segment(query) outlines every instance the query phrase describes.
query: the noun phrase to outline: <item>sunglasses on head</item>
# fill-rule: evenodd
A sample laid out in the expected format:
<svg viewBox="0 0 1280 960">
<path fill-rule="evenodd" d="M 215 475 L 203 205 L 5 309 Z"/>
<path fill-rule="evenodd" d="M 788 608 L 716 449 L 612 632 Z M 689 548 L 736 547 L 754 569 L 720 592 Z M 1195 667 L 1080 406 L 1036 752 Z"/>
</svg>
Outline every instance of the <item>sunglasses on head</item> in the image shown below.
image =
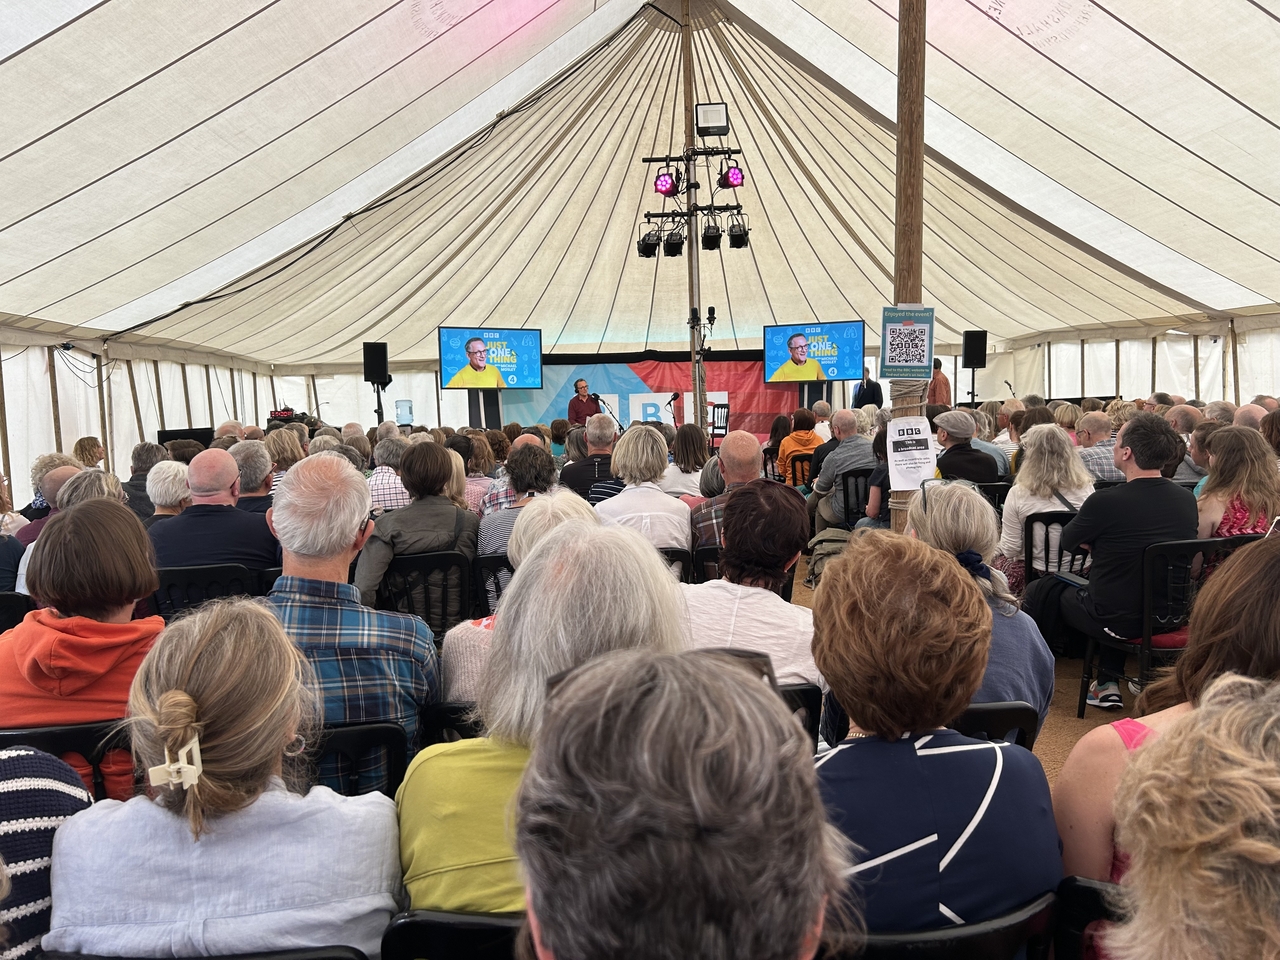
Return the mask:
<svg viewBox="0 0 1280 960">
<path fill-rule="evenodd" d="M 922 481 L 920 486 L 922 506 L 923 510 L 927 515 L 928 507 L 927 499 L 929 489 L 936 486 L 959 485 L 966 486 L 980 493 L 980 488 L 973 482 L 961 479 L 949 479 L 931 478 Z"/>
</svg>

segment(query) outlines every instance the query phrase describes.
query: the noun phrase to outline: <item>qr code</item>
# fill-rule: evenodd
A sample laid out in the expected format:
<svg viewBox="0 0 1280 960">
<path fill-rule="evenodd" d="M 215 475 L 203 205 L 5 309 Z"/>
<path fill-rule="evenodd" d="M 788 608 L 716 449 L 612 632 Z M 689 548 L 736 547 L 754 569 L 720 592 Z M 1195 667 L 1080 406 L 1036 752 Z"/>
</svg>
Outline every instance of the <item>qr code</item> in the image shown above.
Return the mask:
<svg viewBox="0 0 1280 960">
<path fill-rule="evenodd" d="M 901 366 L 905 365 L 928 366 L 929 330 L 928 325 L 888 325 L 888 341 L 885 354 L 885 364 L 893 366 Z"/>
</svg>

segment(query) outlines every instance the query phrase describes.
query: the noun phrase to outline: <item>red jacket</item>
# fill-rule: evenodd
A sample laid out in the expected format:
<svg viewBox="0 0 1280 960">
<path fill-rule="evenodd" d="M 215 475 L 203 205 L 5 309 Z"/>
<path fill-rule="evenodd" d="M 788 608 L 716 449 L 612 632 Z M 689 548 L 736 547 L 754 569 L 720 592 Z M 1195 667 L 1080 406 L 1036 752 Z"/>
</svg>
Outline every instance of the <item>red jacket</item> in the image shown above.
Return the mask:
<svg viewBox="0 0 1280 960">
<path fill-rule="evenodd" d="M 84 617 L 61 618 L 52 608 L 30 611 L 19 625 L 0 636 L 0 724 L 7 728 L 50 726 L 115 719 L 125 716 L 130 686 L 140 664 L 164 626 L 162 618 L 155 616 L 120 624 L 103 623 Z M 102 765 L 110 798 L 126 800 L 133 795 L 132 761 L 126 751 L 114 751 Z M 63 758 L 79 771 L 88 789 L 92 790 L 91 770 L 80 754 L 68 754 Z"/>
</svg>

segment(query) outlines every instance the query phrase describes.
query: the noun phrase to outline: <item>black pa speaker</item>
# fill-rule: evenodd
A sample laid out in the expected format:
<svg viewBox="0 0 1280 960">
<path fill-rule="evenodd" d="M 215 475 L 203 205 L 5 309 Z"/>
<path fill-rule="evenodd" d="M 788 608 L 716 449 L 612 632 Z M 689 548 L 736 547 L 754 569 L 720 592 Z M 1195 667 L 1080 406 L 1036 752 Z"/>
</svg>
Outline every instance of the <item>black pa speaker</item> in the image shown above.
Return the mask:
<svg viewBox="0 0 1280 960">
<path fill-rule="evenodd" d="M 963 334 L 963 346 L 962 367 L 967 369 L 986 368 L 986 356 L 987 332 L 983 330 L 965 330 Z"/>
<path fill-rule="evenodd" d="M 391 380 L 388 369 L 388 351 L 386 342 L 363 342 L 363 379 L 367 382 L 375 384 L 388 385 Z"/>
</svg>

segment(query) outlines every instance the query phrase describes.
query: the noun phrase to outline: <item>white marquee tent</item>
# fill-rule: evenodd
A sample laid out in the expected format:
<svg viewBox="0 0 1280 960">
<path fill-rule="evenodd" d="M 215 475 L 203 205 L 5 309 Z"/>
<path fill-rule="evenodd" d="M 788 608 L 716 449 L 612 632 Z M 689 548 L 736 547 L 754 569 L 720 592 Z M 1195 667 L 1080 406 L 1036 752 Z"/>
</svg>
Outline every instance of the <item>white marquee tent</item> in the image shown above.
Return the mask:
<svg viewBox="0 0 1280 960">
<path fill-rule="evenodd" d="M 435 329 L 439 324 L 540 327 L 547 353 L 572 355 L 687 348 L 685 263 L 634 254 L 643 213 L 662 208 L 641 158 L 682 148 L 681 79 L 676 0 L 232 0 L 196 5 L 165 0 L 4 0 L 0 26 L 0 334 L 5 467 L 21 476 L 34 455 L 87 433 L 106 433 L 118 462 L 143 431 L 262 416 L 284 400 L 334 421 L 372 419 L 372 395 L 358 379 L 361 341 L 387 340 L 397 378 L 388 398 L 413 397 L 420 421 L 461 422 L 460 396 L 437 391 Z M 1280 387 L 1280 88 L 1274 82 L 1280 18 L 1277 0 L 933 0 L 928 21 L 923 299 L 937 309 L 940 353 L 956 354 L 963 329 L 990 331 L 990 366 L 978 377 L 981 397 L 1036 390 L 1053 395 L 1171 392 L 1230 399 Z M 874 353 L 880 308 L 892 300 L 897 4 L 890 0 L 693 0 L 696 100 L 728 102 L 733 131 L 718 144 L 741 146 L 746 185 L 736 193 L 751 221 L 751 246 L 702 255 L 702 303 L 718 306 L 717 347 L 758 349 L 765 324 L 864 318 Z"/>
</svg>

